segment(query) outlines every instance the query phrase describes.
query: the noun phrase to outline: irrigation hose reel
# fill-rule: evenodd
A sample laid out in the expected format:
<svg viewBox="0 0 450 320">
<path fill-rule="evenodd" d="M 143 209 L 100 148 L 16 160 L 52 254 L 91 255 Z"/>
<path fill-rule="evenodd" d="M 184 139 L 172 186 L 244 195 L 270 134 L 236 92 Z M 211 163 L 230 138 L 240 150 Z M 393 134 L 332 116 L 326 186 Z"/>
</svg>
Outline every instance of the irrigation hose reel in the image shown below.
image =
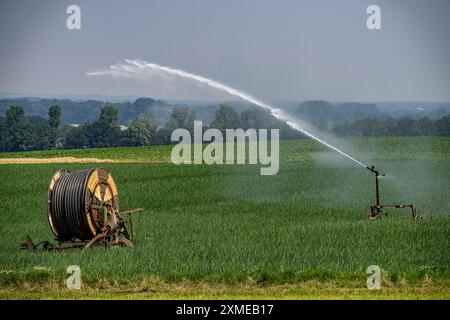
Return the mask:
<svg viewBox="0 0 450 320">
<path fill-rule="evenodd" d="M 119 209 L 119 196 L 117 187 L 113 177 L 108 171 L 102 168 L 97 168 L 72 172 L 66 170 L 59 170 L 52 177 L 49 185 L 47 197 L 47 212 L 48 222 L 58 244 L 54 247 L 48 240 L 35 245 L 28 235 L 22 247 L 31 251 L 73 248 L 87 249 L 91 247 L 100 245 L 107 246 L 118 246 L 133 247 L 133 234 L 131 214 L 142 211 L 142 208 L 135 208 Z"/>
</svg>

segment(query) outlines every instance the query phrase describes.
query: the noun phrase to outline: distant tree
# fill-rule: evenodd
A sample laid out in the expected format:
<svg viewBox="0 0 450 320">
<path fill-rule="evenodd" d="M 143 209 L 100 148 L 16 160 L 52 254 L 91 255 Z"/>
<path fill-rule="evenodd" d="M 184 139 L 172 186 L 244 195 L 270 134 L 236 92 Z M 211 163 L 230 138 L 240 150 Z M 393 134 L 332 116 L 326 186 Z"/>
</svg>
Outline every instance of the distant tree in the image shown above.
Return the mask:
<svg viewBox="0 0 450 320">
<path fill-rule="evenodd" d="M 59 134 L 59 130 L 61 122 L 61 109 L 59 106 L 55 105 L 49 108 L 48 114 L 49 118 L 48 122 L 49 128 L 49 137 L 48 142 L 51 146 L 55 146 L 55 144 L 58 138 Z"/>
<path fill-rule="evenodd" d="M 163 143 L 171 143 L 171 135 L 174 130 L 179 128 L 183 128 L 189 130 L 192 134 L 193 130 L 193 124 L 195 117 L 195 112 L 189 108 L 185 107 L 177 107 L 173 109 L 173 110 L 169 119 L 165 125 L 160 131 L 159 134 L 160 138 Z"/>
<path fill-rule="evenodd" d="M 7 129 L 4 123 L 0 123 L 0 151 L 6 151 L 8 150 L 7 145 Z"/>
<path fill-rule="evenodd" d="M 337 135 L 344 136 L 382 136 L 386 135 L 387 130 L 383 123 L 382 123 L 376 118 L 363 118 L 350 123 L 348 122 L 338 125 L 334 127 L 334 131 Z"/>
<path fill-rule="evenodd" d="M 417 121 L 408 117 L 403 117 L 399 119 L 398 119 L 395 127 L 393 130 L 394 135 L 397 136 L 414 136 L 418 135 L 417 122 Z"/>
<path fill-rule="evenodd" d="M 101 108 L 100 112 L 100 116 L 98 120 L 98 121 L 103 122 L 111 126 L 113 126 L 117 125 L 118 117 L 118 110 L 115 108 L 111 106 L 105 106 Z"/>
<path fill-rule="evenodd" d="M 240 121 L 239 114 L 235 111 L 233 107 L 225 104 L 221 104 L 218 109 L 215 113 L 215 119 L 211 122 L 210 127 L 218 129 L 223 132 L 227 129 L 237 129 L 240 125 Z"/>
<path fill-rule="evenodd" d="M 119 111 L 119 119 L 120 123 L 125 123 L 129 124 L 136 119 L 146 113 L 153 113 L 153 108 L 163 107 L 162 109 L 155 111 L 159 113 L 159 117 L 166 113 L 168 104 L 162 101 L 157 100 L 150 98 L 147 97 L 143 98 L 139 98 L 132 102 L 124 102 L 116 104 Z"/>
<path fill-rule="evenodd" d="M 332 109 L 329 120 L 335 123 L 340 123 L 344 121 L 348 121 L 351 122 L 359 119 L 368 118 L 379 118 L 382 114 L 375 103 L 365 103 L 347 102 L 345 103 L 341 103 L 335 106 L 332 106 Z"/>
<path fill-rule="evenodd" d="M 82 125 L 82 126 L 77 127 L 73 127 L 68 130 L 63 139 L 63 146 L 68 149 L 77 149 L 82 148 L 89 147 L 89 140 L 87 132 L 87 127 Z"/>
<path fill-rule="evenodd" d="M 399 119 L 388 118 L 383 121 L 378 120 L 377 118 L 366 118 L 357 120 L 351 123 L 348 122 L 335 126 L 333 130 L 337 135 L 344 136 L 431 136 L 435 135 L 450 136 L 450 115 L 449 115 L 436 121 L 433 121 L 426 116 L 416 120 L 408 117 L 403 117 Z"/>
<path fill-rule="evenodd" d="M 151 108 L 156 102 L 154 99 L 150 98 L 139 98 L 135 100 L 133 104 L 133 108 L 135 112 L 136 115 L 138 116 L 148 112 Z"/>
<path fill-rule="evenodd" d="M 117 125 L 118 117 L 117 109 L 110 106 L 106 106 L 101 109 L 99 119 L 92 123 L 88 123 L 75 128 L 70 129 L 66 134 L 63 140 L 63 146 L 66 148 L 95 147 L 110 147 L 119 146 L 121 143 L 122 134 L 119 126 Z M 74 140 L 79 138 L 79 142 Z"/>
<path fill-rule="evenodd" d="M 314 100 L 312 101 L 306 101 L 301 103 L 297 111 L 297 114 L 300 119 L 307 122 L 320 129 L 326 129 L 331 127 L 329 126 L 333 123 L 333 119 L 335 111 L 332 105 L 328 101 L 320 100 Z"/>
<path fill-rule="evenodd" d="M 385 128 L 386 136 L 395 136 L 397 131 L 397 119 L 390 117 L 389 117 L 383 121 L 383 124 Z"/>
<path fill-rule="evenodd" d="M 193 124 L 195 117 L 195 112 L 189 108 L 185 107 L 177 107 L 173 109 L 172 113 L 168 122 L 168 126 L 174 128 L 178 128 L 193 129 Z"/>
<path fill-rule="evenodd" d="M 121 132 L 120 128 L 117 123 L 118 121 L 118 110 L 111 106 L 105 106 L 101 108 L 99 119 L 91 124 L 86 125 L 87 134 L 89 142 L 89 146 L 94 147 L 110 147 L 119 146 L 121 142 Z"/>
<path fill-rule="evenodd" d="M 48 140 L 49 136 L 49 128 L 45 119 L 37 116 L 34 116 L 30 118 L 26 117 L 23 108 L 18 106 L 11 106 L 6 113 L 6 118 L 2 126 L 2 138 L 0 144 L 2 150 L 11 151 L 17 151 L 32 150 L 45 149 L 49 148 L 49 144 Z"/>
<path fill-rule="evenodd" d="M 295 130 L 288 125 L 284 122 L 277 119 L 266 110 L 260 108 L 255 106 L 249 106 L 251 107 L 241 112 L 239 120 L 240 125 L 238 126 L 246 130 L 251 128 L 256 129 L 279 129 L 280 137 L 281 139 L 285 139 L 302 138 L 304 137 L 299 131 Z"/>
<path fill-rule="evenodd" d="M 275 118 L 267 111 L 255 106 L 251 106 L 251 107 L 241 112 L 239 121 L 242 128 L 246 130 L 250 128 L 258 129 L 262 128 L 263 129 L 268 129 L 277 127 L 277 122 Z"/>
<path fill-rule="evenodd" d="M 24 111 L 22 107 L 16 106 L 12 106 L 7 110 L 6 115 L 6 124 L 9 126 L 17 124 L 24 122 L 25 118 L 24 115 Z"/>
<path fill-rule="evenodd" d="M 132 146 L 143 146 L 150 145 L 158 143 L 158 126 L 157 122 L 151 114 L 147 113 L 133 121 L 125 132 L 123 138 L 125 145 Z"/>
<path fill-rule="evenodd" d="M 426 116 L 417 120 L 417 135 L 422 136 L 429 136 L 433 135 L 435 130 L 433 121 L 427 116 Z"/>
<path fill-rule="evenodd" d="M 7 128 L 5 124 L 6 118 L 0 115 L 0 151 L 6 151 L 6 146 L 7 132 Z"/>
<path fill-rule="evenodd" d="M 322 100 L 313 100 L 311 101 L 305 101 L 299 105 L 296 115 L 303 121 L 321 130 L 331 130 L 336 126 L 346 123 L 351 123 L 357 120 L 369 118 L 378 118 L 387 117 L 378 108 L 376 104 L 372 103 L 363 103 L 347 102 L 336 105 L 332 105 L 330 102 Z M 340 129 L 341 131 L 344 127 L 343 125 Z"/>
<path fill-rule="evenodd" d="M 353 122 L 352 126 L 353 132 L 357 132 L 359 134 L 357 135 L 366 136 L 381 136 L 385 135 L 385 129 L 378 119 L 376 118 L 365 118 L 363 119 L 359 119 L 354 122 Z"/>
<path fill-rule="evenodd" d="M 450 115 L 446 115 L 448 116 L 443 117 L 436 122 L 436 131 L 437 135 L 446 136 L 450 136 Z"/>
<path fill-rule="evenodd" d="M 434 119 L 440 119 L 448 115 L 449 115 L 450 111 L 450 107 L 444 108 L 445 107 L 441 107 L 433 112 L 432 111 L 432 115 Z"/>
<path fill-rule="evenodd" d="M 5 119 L 6 133 L 5 146 L 7 151 L 17 151 L 26 150 L 28 146 L 31 139 L 31 128 L 26 122 L 23 108 L 18 106 L 11 106 L 6 113 L 6 121 Z"/>
<path fill-rule="evenodd" d="M 30 128 L 31 134 L 29 138 L 28 145 L 27 149 L 32 150 L 44 150 L 54 146 L 54 143 L 52 135 L 52 131 L 47 122 L 47 121 L 31 121 L 27 124 Z"/>
<path fill-rule="evenodd" d="M 57 105 L 55 105 L 50 107 L 48 112 L 49 120 L 49 126 L 53 129 L 59 129 L 61 122 L 61 108 Z"/>
</svg>

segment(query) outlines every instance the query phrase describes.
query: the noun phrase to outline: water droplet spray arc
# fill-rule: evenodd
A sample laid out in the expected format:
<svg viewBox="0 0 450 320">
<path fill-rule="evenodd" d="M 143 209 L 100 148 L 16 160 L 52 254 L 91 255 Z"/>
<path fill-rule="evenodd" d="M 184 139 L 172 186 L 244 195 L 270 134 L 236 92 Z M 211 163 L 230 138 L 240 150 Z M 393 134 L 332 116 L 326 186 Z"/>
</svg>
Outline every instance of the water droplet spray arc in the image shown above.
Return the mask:
<svg viewBox="0 0 450 320">
<path fill-rule="evenodd" d="M 140 60 L 125 59 L 124 62 L 118 63 L 110 66 L 109 69 L 85 73 L 88 76 L 95 76 L 110 75 L 114 77 L 123 77 L 143 79 L 150 74 L 167 74 L 176 76 L 198 82 L 229 94 L 251 103 L 259 107 L 267 110 L 276 118 L 288 124 L 289 126 L 344 156 L 361 166 L 366 167 L 366 165 L 346 153 L 323 140 L 305 129 L 285 112 L 279 108 L 270 105 L 246 93 L 223 84 L 211 79 L 207 78 L 184 71 Z"/>
</svg>

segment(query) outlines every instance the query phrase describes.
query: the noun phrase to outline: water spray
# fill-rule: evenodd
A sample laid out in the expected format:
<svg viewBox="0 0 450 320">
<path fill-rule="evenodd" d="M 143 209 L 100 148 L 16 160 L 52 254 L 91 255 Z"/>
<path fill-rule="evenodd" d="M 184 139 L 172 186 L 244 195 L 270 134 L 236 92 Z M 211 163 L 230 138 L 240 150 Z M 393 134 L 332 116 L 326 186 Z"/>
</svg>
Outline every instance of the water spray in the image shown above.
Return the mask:
<svg viewBox="0 0 450 320">
<path fill-rule="evenodd" d="M 376 204 L 371 207 L 371 212 L 365 215 L 369 219 L 374 219 L 380 216 L 383 212 L 382 208 L 411 208 L 413 218 L 422 217 L 416 213 L 415 205 L 381 205 L 380 200 L 380 192 L 379 179 L 382 175 L 376 170 L 374 166 L 370 167 L 336 147 L 328 143 L 307 130 L 297 121 L 290 116 L 284 111 L 276 107 L 266 103 L 244 92 L 228 86 L 211 79 L 184 71 L 185 70 L 176 69 L 140 60 L 125 59 L 124 62 L 118 63 L 109 67 L 109 69 L 85 73 L 88 76 L 95 76 L 110 75 L 113 77 L 122 77 L 140 79 L 146 79 L 147 75 L 156 74 L 161 75 L 168 74 L 195 81 L 215 89 L 222 91 L 246 101 L 270 112 L 275 118 L 284 122 L 295 130 L 300 132 L 327 147 L 337 152 L 357 164 L 368 169 L 375 174 L 376 180 Z"/>
<path fill-rule="evenodd" d="M 124 62 L 113 65 L 111 65 L 109 69 L 91 72 L 86 72 L 87 76 L 93 76 L 110 75 L 114 77 L 126 77 L 130 78 L 143 79 L 150 74 L 169 74 L 192 80 L 222 91 L 246 101 L 268 111 L 277 119 L 286 123 L 295 130 L 300 132 L 344 156 L 361 166 L 366 167 L 366 165 L 336 147 L 331 145 L 305 129 L 285 112 L 279 108 L 270 105 L 244 92 L 228 86 L 211 79 L 184 71 L 140 60 L 125 59 Z"/>
</svg>

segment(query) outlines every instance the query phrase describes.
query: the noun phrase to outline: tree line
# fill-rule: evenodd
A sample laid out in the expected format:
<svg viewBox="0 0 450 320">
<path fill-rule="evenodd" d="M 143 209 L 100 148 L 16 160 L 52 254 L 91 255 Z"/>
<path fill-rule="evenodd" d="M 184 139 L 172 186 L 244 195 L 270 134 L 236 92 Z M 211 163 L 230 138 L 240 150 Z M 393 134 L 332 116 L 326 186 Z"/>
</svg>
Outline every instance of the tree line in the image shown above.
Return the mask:
<svg viewBox="0 0 450 320">
<path fill-rule="evenodd" d="M 347 122 L 334 126 L 332 132 L 339 136 L 450 136 L 450 114 L 437 120 L 432 120 L 427 116 L 417 119 L 413 119 L 408 117 L 404 117 L 397 119 L 390 117 L 386 119 L 372 118 L 365 118 L 356 120 L 352 122 Z"/>
<path fill-rule="evenodd" d="M 0 151 L 14 151 L 51 149 L 55 146 L 60 135 L 60 125 L 61 109 L 57 106 L 53 106 L 49 108 L 48 113 L 49 118 L 46 120 L 40 117 L 26 117 L 23 108 L 16 106 L 12 106 L 7 110 L 6 117 L 0 117 Z"/>
<path fill-rule="evenodd" d="M 105 106 L 101 108 L 99 117 L 94 121 L 75 126 L 61 126 L 61 108 L 55 104 L 48 109 L 48 119 L 36 116 L 26 116 L 23 108 L 19 106 L 13 106 L 8 109 L 5 117 L 0 117 L 0 151 L 12 151 L 41 150 L 59 148 L 74 149 L 81 148 L 127 146 L 142 146 L 166 144 L 171 144 L 171 133 L 178 128 L 184 128 L 192 132 L 196 112 L 187 107 L 177 107 L 173 109 L 169 119 L 162 127 L 152 114 L 147 112 L 134 119 L 127 128 L 121 128 L 118 123 L 119 115 L 118 109 L 112 106 Z M 437 120 L 432 120 L 427 117 L 418 119 L 404 118 L 396 119 L 392 118 L 382 119 L 371 117 L 330 124 L 322 121 L 321 117 L 315 117 L 316 121 L 310 121 L 318 128 L 340 136 L 418 136 L 429 135 L 450 136 L 450 114 Z M 268 112 L 254 106 L 239 112 L 227 104 L 223 104 L 216 110 L 214 120 L 206 127 L 217 128 L 224 133 L 226 129 L 232 129 L 241 128 L 245 130 L 252 128 L 257 129 L 279 129 L 281 139 L 303 138 L 302 134 L 275 118 Z"/>
<path fill-rule="evenodd" d="M 5 117 L 0 117 L 0 151 L 14 151 L 41 150 L 59 148 L 71 149 L 86 148 L 94 148 L 124 146 L 142 146 L 166 144 L 171 144 L 171 133 L 178 128 L 183 128 L 193 132 L 195 112 L 187 107 L 175 107 L 166 123 L 162 127 L 151 113 L 144 113 L 131 122 L 129 126 L 125 128 L 119 126 L 118 121 L 119 116 L 118 109 L 112 106 L 105 106 L 101 108 L 99 117 L 94 121 L 75 126 L 69 125 L 61 127 L 61 108 L 56 105 L 49 108 L 48 115 L 48 120 L 35 116 L 27 117 L 21 107 L 13 106 L 8 109 Z M 252 107 L 239 113 L 230 106 L 223 104 L 216 111 L 214 120 L 209 126 L 225 131 L 225 129 L 240 128 L 246 129 L 253 128 L 279 128 L 281 136 L 287 139 L 302 137 L 299 133 L 283 123 L 274 118 L 268 113 Z"/>
</svg>

